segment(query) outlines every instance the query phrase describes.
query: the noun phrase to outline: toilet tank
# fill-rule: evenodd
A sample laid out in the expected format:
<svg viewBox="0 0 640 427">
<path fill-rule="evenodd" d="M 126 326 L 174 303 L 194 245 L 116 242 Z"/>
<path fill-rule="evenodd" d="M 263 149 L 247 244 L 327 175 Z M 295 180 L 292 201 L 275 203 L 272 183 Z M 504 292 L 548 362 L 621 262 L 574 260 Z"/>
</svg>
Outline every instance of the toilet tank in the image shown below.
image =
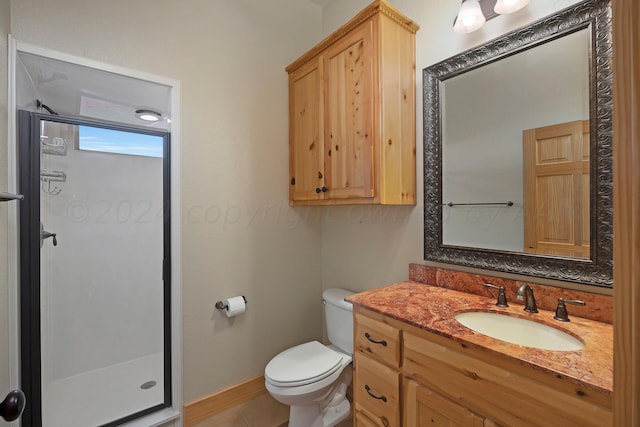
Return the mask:
<svg viewBox="0 0 640 427">
<path fill-rule="evenodd" d="M 329 341 L 345 353 L 353 355 L 353 323 L 352 304 L 344 301 L 344 298 L 355 293 L 347 290 L 337 288 L 325 289 L 323 295 L 323 299 L 325 315 L 325 322 L 327 334 Z"/>
</svg>

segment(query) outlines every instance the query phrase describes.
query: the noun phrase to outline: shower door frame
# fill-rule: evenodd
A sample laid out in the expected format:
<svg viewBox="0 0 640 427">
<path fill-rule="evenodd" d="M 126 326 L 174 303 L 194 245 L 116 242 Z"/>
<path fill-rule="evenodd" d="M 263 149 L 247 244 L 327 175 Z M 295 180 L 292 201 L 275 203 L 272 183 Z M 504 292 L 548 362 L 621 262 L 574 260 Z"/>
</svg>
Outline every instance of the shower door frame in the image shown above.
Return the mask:
<svg viewBox="0 0 640 427">
<path fill-rule="evenodd" d="M 41 264 L 40 229 L 40 135 L 41 129 L 40 124 L 42 120 L 79 126 L 84 125 L 113 130 L 159 136 L 163 138 L 163 260 L 162 264 L 163 292 L 163 350 L 164 402 L 154 406 L 102 425 L 101 427 L 116 426 L 172 406 L 172 339 L 171 236 L 171 136 L 169 132 L 67 116 L 51 115 L 28 111 L 17 111 L 18 179 L 19 190 L 25 197 L 19 208 L 19 283 L 20 331 L 20 382 L 28 403 L 21 418 L 23 427 L 41 427 L 42 422 L 41 323 L 40 284 Z"/>
</svg>

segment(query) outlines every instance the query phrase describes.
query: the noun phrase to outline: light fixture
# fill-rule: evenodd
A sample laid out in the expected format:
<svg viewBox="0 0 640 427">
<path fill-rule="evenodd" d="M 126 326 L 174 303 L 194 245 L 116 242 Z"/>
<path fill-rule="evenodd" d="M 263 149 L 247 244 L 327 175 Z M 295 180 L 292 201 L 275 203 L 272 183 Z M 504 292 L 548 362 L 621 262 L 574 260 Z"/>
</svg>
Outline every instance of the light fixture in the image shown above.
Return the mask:
<svg viewBox="0 0 640 427">
<path fill-rule="evenodd" d="M 509 14 L 517 11 L 523 8 L 529 4 L 530 0 L 462 0 L 462 4 L 454 22 L 454 31 L 461 33 L 470 33 L 482 27 L 486 21 L 502 14 Z"/>
<path fill-rule="evenodd" d="M 521 9 L 527 5 L 530 0 L 497 0 L 497 1 L 494 7 L 494 11 L 499 14 L 509 14 Z"/>
<path fill-rule="evenodd" d="M 139 109 L 135 111 L 135 113 L 136 117 L 142 120 L 151 122 L 155 122 L 161 119 L 162 117 L 161 113 L 156 112 L 156 111 L 144 109 Z"/>
<path fill-rule="evenodd" d="M 469 33 L 478 29 L 484 25 L 486 19 L 483 14 L 478 0 L 465 0 L 462 4 L 454 24 L 454 31 L 461 33 Z"/>
</svg>

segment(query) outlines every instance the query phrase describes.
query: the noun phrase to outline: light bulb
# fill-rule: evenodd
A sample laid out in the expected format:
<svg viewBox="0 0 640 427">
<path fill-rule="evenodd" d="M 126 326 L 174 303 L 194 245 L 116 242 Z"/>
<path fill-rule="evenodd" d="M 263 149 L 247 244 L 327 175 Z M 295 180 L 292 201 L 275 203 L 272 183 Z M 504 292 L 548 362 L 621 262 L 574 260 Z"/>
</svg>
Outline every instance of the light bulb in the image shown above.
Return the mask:
<svg viewBox="0 0 640 427">
<path fill-rule="evenodd" d="M 454 24 L 454 31 L 461 33 L 470 33 L 480 28 L 486 21 L 479 4 L 478 0 L 466 0 L 461 6 L 458 15 Z"/>
<path fill-rule="evenodd" d="M 499 14 L 507 14 L 515 12 L 521 9 L 527 5 L 530 0 L 497 0 L 496 5 L 495 3 L 494 11 Z"/>
<path fill-rule="evenodd" d="M 142 114 L 138 117 L 141 119 L 147 121 L 157 121 L 160 119 L 156 116 L 151 114 Z"/>
<path fill-rule="evenodd" d="M 472 26 L 477 20 L 477 17 L 473 15 L 468 15 L 461 18 L 462 24 L 463 26 L 468 27 Z"/>
<path fill-rule="evenodd" d="M 146 110 L 140 109 L 135 111 L 135 115 L 140 119 L 146 121 L 153 122 L 157 121 L 162 117 L 161 113 L 151 110 Z"/>
</svg>

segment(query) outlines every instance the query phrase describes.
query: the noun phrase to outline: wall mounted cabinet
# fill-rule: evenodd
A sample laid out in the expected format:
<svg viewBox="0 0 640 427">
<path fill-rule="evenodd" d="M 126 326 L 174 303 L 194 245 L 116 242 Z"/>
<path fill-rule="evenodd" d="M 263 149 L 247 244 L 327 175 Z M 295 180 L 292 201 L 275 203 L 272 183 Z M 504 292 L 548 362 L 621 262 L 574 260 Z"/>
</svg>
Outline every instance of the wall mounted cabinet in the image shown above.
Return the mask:
<svg viewBox="0 0 640 427">
<path fill-rule="evenodd" d="M 391 204 L 410 205 L 416 202 L 415 57 L 415 34 L 419 27 L 383 0 L 377 0 L 311 50 L 286 68 L 289 75 L 289 131 L 290 205 L 369 204 Z"/>
</svg>

